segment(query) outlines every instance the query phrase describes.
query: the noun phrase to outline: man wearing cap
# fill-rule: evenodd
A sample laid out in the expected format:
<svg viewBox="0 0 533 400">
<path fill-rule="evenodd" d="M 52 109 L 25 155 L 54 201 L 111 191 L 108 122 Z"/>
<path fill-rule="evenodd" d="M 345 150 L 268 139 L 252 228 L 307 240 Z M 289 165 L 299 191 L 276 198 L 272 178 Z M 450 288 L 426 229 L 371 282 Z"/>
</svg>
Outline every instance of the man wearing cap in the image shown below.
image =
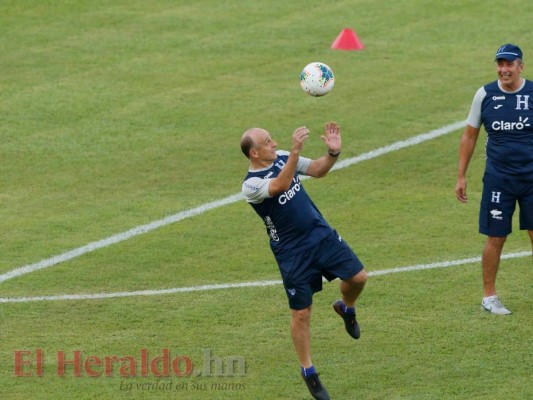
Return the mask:
<svg viewBox="0 0 533 400">
<path fill-rule="evenodd" d="M 467 121 L 467 125 L 460 142 L 457 181 L 455 191 L 457 199 L 463 203 L 467 203 L 467 185 L 466 174 L 482 125 L 487 133 L 486 152 L 486 164 L 483 179 L 483 190 L 479 218 L 479 232 L 487 236 L 482 255 L 483 289 L 484 293 L 481 305 L 483 309 L 494 314 L 512 314 L 502 303 L 496 292 L 495 283 L 503 247 L 507 237 L 512 231 L 512 219 L 517 202 L 520 210 L 519 224 L 520 230 L 527 230 L 533 247 L 533 82 L 520 77 L 524 66 L 521 49 L 513 44 L 506 44 L 498 48 L 495 59 L 498 79 L 480 88 L 475 94 Z"/>
</svg>

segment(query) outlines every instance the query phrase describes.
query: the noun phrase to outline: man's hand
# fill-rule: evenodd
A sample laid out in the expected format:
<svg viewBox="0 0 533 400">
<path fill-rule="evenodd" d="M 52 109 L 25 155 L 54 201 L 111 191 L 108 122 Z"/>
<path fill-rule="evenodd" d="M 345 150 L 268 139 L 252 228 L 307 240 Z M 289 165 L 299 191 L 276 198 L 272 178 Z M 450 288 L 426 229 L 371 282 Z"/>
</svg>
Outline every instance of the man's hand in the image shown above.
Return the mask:
<svg viewBox="0 0 533 400">
<path fill-rule="evenodd" d="M 334 153 L 340 151 L 341 147 L 341 136 L 340 131 L 341 131 L 340 127 L 337 123 L 332 121 L 325 124 L 325 134 L 321 136 L 322 139 L 328 148 L 330 152 Z"/>
<path fill-rule="evenodd" d="M 468 199 L 466 191 L 467 183 L 466 184 L 466 179 L 462 178 L 458 179 L 455 190 L 456 196 L 456 197 L 459 201 L 463 203 L 467 203 Z"/>
<path fill-rule="evenodd" d="M 304 126 L 298 128 L 293 132 L 292 139 L 293 143 L 293 147 L 292 151 L 297 153 L 298 155 L 303 148 L 303 147 L 305 140 L 309 137 L 309 133 L 310 133 L 309 129 Z"/>
</svg>

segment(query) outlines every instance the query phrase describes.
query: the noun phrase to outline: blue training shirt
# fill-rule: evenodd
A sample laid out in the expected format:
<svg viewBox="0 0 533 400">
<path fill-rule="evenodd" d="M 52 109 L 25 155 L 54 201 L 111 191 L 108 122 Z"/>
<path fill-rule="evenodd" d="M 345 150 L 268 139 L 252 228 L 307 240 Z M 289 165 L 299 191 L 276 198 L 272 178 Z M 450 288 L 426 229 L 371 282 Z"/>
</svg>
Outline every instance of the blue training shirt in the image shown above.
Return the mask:
<svg viewBox="0 0 533 400">
<path fill-rule="evenodd" d="M 524 79 L 521 87 L 515 92 L 509 92 L 502 90 L 497 80 L 486 85 L 479 89 L 475 96 L 467 123 L 478 129 L 482 123 L 487 133 L 486 154 L 486 173 L 501 178 L 515 180 L 533 180 L 533 82 Z"/>
<path fill-rule="evenodd" d="M 289 153 L 285 151 L 277 151 L 278 157 L 272 165 L 260 170 L 249 170 L 242 186 L 242 192 L 248 202 L 264 222 L 270 241 L 271 248 L 276 258 L 281 259 L 291 255 L 296 254 L 311 248 L 332 232 L 333 228 L 328 224 L 305 190 L 300 179 L 299 174 L 305 175 L 307 169 L 311 160 L 303 157 L 299 158 L 297 169 L 289 189 L 273 197 L 268 194 L 269 181 L 278 176 L 287 161 Z"/>
</svg>

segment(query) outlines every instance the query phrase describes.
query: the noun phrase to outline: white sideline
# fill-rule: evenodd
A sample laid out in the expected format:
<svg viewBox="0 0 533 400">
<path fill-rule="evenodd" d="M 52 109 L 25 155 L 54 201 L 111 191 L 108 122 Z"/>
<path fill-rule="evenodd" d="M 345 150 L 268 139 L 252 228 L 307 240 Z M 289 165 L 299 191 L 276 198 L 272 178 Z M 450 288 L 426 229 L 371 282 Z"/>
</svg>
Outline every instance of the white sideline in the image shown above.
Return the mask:
<svg viewBox="0 0 533 400">
<path fill-rule="evenodd" d="M 13 269 L 7 273 L 0 274 L 0 283 L 10 279 L 65 262 L 101 248 L 104 248 L 165 226 L 203 213 L 216 208 L 231 204 L 243 199 L 241 192 L 222 199 L 207 203 L 198 207 L 172 215 L 162 219 L 143 225 L 138 226 L 129 230 L 66 252 L 59 255 L 48 258 L 35 263 Z M 427 141 L 452 132 L 465 126 L 467 122 L 459 121 L 432 131 L 412 137 L 406 140 L 396 142 L 390 145 L 379 148 L 352 158 L 346 159 L 338 162 L 331 170 L 336 170 L 395 151 Z"/>
<path fill-rule="evenodd" d="M 282 284 L 282 280 L 269 280 L 267 281 L 262 281 L 222 284 L 204 285 L 188 287 L 174 288 L 155 290 L 148 290 L 125 292 L 62 295 L 28 297 L 8 298 L 0 298 L 0 303 L 20 303 L 65 300 L 94 300 L 116 298 L 142 296 L 151 296 L 169 294 L 216 290 L 236 288 L 257 287 L 273 286 Z M 480 262 L 482 257 L 480 257 L 416 265 L 369 272 L 369 276 L 377 276 L 398 273 L 449 267 Z M 525 251 L 523 252 L 513 253 L 502 255 L 503 259 L 517 258 L 531 255 L 531 252 Z"/>
</svg>

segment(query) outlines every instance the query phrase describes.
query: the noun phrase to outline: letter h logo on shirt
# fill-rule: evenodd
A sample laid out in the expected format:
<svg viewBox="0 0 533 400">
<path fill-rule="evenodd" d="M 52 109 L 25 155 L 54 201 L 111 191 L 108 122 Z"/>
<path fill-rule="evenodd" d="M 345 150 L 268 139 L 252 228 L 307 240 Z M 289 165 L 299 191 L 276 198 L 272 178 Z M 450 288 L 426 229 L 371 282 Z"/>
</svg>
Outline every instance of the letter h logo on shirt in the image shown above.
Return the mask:
<svg viewBox="0 0 533 400">
<path fill-rule="evenodd" d="M 494 192 L 493 190 L 491 200 L 492 203 L 500 203 L 500 200 L 501 192 Z"/>
<path fill-rule="evenodd" d="M 528 103 L 529 95 L 524 95 L 524 100 L 522 100 L 522 95 L 516 95 L 517 101 L 516 110 L 528 110 Z M 523 107 L 523 108 L 521 107 L 522 105 Z"/>
</svg>

